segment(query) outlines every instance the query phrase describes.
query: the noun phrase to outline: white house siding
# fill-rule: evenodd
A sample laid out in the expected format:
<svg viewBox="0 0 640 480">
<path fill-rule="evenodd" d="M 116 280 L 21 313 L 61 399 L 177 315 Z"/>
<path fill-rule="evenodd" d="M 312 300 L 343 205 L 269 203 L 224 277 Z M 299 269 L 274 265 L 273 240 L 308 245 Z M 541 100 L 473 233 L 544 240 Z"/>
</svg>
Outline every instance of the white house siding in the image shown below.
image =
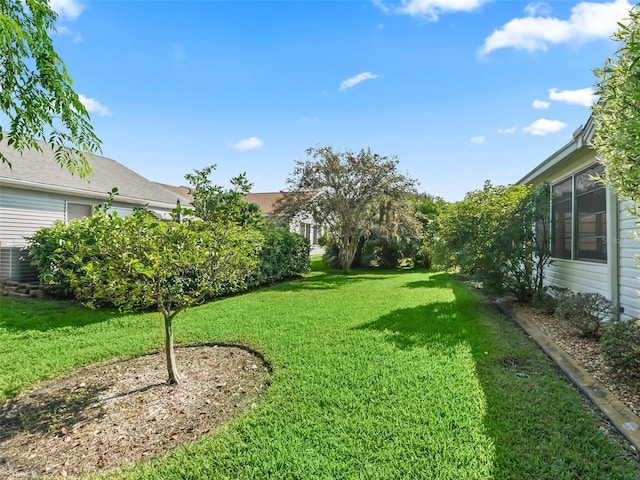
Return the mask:
<svg viewBox="0 0 640 480">
<path fill-rule="evenodd" d="M 570 289 L 570 290 L 591 293 L 599 293 L 608 298 L 612 297 L 607 278 L 608 268 L 606 264 L 562 259 L 561 259 L 552 259 L 552 264 L 548 266 L 545 281 L 547 284 Z"/>
<path fill-rule="evenodd" d="M 621 314 L 621 318 L 640 318 L 640 300 L 639 296 L 640 286 L 640 269 L 637 268 L 637 263 L 640 259 L 636 259 L 636 256 L 640 255 L 640 239 L 636 238 L 634 234 L 640 233 L 640 227 L 637 223 L 639 219 L 631 214 L 627 209 L 628 204 L 621 201 L 619 216 L 619 284 L 620 305 L 623 310 Z"/>
<path fill-rule="evenodd" d="M 0 190 L 0 278 L 27 281 L 35 280 L 36 272 L 30 265 L 24 248 L 28 243 L 25 237 L 29 237 L 42 227 L 52 225 L 56 220 L 65 221 L 80 217 L 83 212 L 91 212 L 93 206 L 101 201 L 85 197 L 77 197 L 49 192 L 13 188 L 3 186 Z M 130 214 L 135 206 L 117 203 L 113 208 L 120 215 L 124 216 Z"/>
<path fill-rule="evenodd" d="M 0 190 L 0 246 L 19 246 L 27 244 L 24 237 L 31 235 L 43 226 L 50 225 L 57 220 L 65 220 L 65 198 L 60 195 L 17 189 L 3 186 Z"/>
</svg>

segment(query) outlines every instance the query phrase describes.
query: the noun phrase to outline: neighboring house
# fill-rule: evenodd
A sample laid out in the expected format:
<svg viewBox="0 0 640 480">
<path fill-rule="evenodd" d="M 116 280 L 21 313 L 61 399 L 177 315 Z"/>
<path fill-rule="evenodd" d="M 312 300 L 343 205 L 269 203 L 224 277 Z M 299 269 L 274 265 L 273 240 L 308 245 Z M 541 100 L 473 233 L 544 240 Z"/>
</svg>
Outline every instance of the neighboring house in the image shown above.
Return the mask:
<svg viewBox="0 0 640 480">
<path fill-rule="evenodd" d="M 115 186 L 120 194 L 115 197 L 113 207 L 120 215 L 125 215 L 137 208 L 147 206 L 161 218 L 169 218 L 169 214 L 175 207 L 178 199 L 184 204 L 190 201 L 150 181 L 115 161 L 101 156 L 89 155 L 87 159 L 93 171 L 85 180 L 70 173 L 55 162 L 54 153 L 50 145 L 41 142 L 42 153 L 34 150 L 25 151 L 22 155 L 7 145 L 6 139 L 0 142 L 0 150 L 10 161 L 12 169 L 5 163 L 0 164 L 0 279 L 23 281 L 35 279 L 35 272 L 28 262 L 23 261 L 26 238 L 44 226 L 49 226 L 57 220 L 68 222 L 76 218 L 92 215 L 93 206 L 100 204 L 109 198 L 108 194 Z"/>
<path fill-rule="evenodd" d="M 312 246 L 317 246 L 319 240 L 325 232 L 321 225 L 316 224 L 313 219 L 307 216 L 295 216 L 289 224 L 290 231 L 301 235 L 308 240 Z M 285 192 L 251 193 L 243 196 L 243 200 L 248 203 L 252 203 L 257 204 L 260 209 L 267 220 L 273 220 L 277 219 L 277 215 L 275 211 L 276 204 L 279 199 L 284 197 Z"/>
<path fill-rule="evenodd" d="M 545 181 L 551 184 L 551 197 L 552 263 L 547 269 L 546 284 L 568 288 L 574 291 L 600 293 L 612 301 L 621 318 L 640 318 L 640 300 L 638 296 L 640 288 L 640 271 L 636 265 L 636 256 L 640 254 L 640 242 L 632 233 L 640 230 L 639 219 L 628 212 L 629 203 L 617 197 L 610 189 L 593 178 L 602 170 L 596 158 L 596 152 L 590 145 L 595 126 L 591 117 L 584 127 L 579 128 L 573 135 L 573 139 L 517 182 L 521 184 L 538 184 Z"/>
<path fill-rule="evenodd" d="M 155 182 L 158 185 L 166 189 L 171 191 L 176 194 L 184 200 L 181 200 L 181 204 L 183 207 L 186 206 L 185 201 L 189 204 L 193 201 L 194 198 L 192 194 L 192 190 L 190 187 L 182 186 L 176 186 Z"/>
</svg>

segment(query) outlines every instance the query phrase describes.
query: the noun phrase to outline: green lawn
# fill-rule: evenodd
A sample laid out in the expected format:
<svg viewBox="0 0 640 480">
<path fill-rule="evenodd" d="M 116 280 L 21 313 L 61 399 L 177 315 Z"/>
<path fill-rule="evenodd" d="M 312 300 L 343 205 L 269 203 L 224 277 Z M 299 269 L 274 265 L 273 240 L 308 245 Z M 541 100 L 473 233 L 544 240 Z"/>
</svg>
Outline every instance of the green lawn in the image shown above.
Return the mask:
<svg viewBox="0 0 640 480">
<path fill-rule="evenodd" d="M 347 276 L 316 271 L 307 278 L 193 308 L 177 316 L 175 323 L 176 340 L 183 343 L 204 342 L 244 343 L 261 352 L 273 368 L 271 384 L 260 404 L 232 423 L 194 443 L 171 452 L 154 462 L 131 466 L 112 475 L 117 478 L 344 479 L 412 478 L 437 479 L 640 479 L 640 465 L 620 447 L 620 440 L 607 438 L 599 429 L 599 421 L 543 354 L 512 323 L 447 274 L 435 272 L 357 272 Z M 75 366 L 115 356 L 130 356 L 162 346 L 163 332 L 159 314 L 127 316 L 106 312 L 91 312 L 65 304 L 2 298 L 0 314 L 0 399 L 8 397 L 42 379 L 55 376 Z"/>
</svg>

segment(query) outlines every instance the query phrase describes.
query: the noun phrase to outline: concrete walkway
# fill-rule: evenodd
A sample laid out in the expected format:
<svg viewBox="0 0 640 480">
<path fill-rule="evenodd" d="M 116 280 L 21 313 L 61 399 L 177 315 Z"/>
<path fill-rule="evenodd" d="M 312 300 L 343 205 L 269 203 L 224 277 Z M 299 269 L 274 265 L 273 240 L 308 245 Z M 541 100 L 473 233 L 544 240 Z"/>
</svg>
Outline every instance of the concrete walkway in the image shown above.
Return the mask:
<svg viewBox="0 0 640 480">
<path fill-rule="evenodd" d="M 547 354 L 550 358 L 556 362 L 561 369 L 569 378 L 591 401 L 608 419 L 615 428 L 629 441 L 636 451 L 640 451 L 640 418 L 632 412 L 605 387 L 595 379 L 570 356 L 553 342 L 535 325 L 518 315 L 509 305 L 507 301 L 497 299 L 496 304 L 500 310 L 515 320 L 525 331 Z"/>
</svg>

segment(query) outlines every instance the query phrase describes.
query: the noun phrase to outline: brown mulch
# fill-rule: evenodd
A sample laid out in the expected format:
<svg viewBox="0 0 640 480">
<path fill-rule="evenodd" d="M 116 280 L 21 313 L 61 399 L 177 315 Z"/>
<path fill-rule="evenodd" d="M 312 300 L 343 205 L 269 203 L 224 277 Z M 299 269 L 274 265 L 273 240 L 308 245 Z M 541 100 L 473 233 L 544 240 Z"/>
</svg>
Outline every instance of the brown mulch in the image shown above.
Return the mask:
<svg viewBox="0 0 640 480">
<path fill-rule="evenodd" d="M 552 315 L 544 314 L 539 310 L 529 305 L 514 302 L 510 305 L 518 315 L 525 318 L 538 327 L 541 331 L 575 360 L 588 372 L 601 383 L 633 412 L 640 417 L 640 381 L 623 376 L 606 365 L 602 356 L 599 340 L 581 337 L 578 332 Z"/>
<path fill-rule="evenodd" d="M 253 353 L 241 347 L 215 346 L 194 346 L 175 349 L 181 381 L 180 385 L 168 385 L 164 351 L 127 360 L 113 361 L 80 368 L 62 377 L 43 383 L 33 390 L 24 392 L 0 407 L 0 478 L 43 478 L 105 472 L 123 464 L 156 457 L 176 446 L 195 440 L 253 406 L 268 383 L 269 371 L 263 361 Z"/>
</svg>

